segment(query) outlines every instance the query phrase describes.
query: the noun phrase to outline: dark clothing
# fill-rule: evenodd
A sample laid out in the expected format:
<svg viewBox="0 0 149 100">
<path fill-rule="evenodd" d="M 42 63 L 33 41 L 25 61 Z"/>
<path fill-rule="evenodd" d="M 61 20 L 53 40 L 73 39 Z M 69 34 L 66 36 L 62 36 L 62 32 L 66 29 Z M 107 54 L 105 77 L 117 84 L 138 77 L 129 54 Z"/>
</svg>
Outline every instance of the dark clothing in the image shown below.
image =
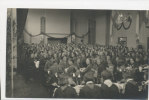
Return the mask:
<svg viewBox="0 0 149 100">
<path fill-rule="evenodd" d="M 49 84 L 58 83 L 58 79 L 54 74 L 50 74 L 50 76 L 48 73 L 47 77 L 47 81 Z"/>
<path fill-rule="evenodd" d="M 58 64 L 53 64 L 50 68 L 50 69 L 53 74 L 58 73 Z"/>
<path fill-rule="evenodd" d="M 46 85 L 49 89 L 49 93 L 51 98 L 53 95 L 54 89 L 59 87 L 51 85 L 54 83 L 58 84 L 58 79 L 54 76 L 56 75 L 51 75 L 53 74 L 49 75 L 48 79 L 47 77 L 47 81 Z"/>
<path fill-rule="evenodd" d="M 65 62 L 60 62 L 59 65 L 60 70 L 63 70 L 64 72 L 65 68 L 68 68 L 68 64 Z"/>
<path fill-rule="evenodd" d="M 73 65 L 72 65 L 68 67 L 68 72 L 67 70 L 68 75 L 72 77 L 73 75 L 74 72 L 75 74 L 76 70 L 77 67 Z"/>
<path fill-rule="evenodd" d="M 88 79 L 94 81 L 94 79 L 93 79 L 95 71 L 93 69 L 92 71 L 92 66 L 90 65 L 88 65 L 83 74 L 84 74 L 83 77 L 84 81 L 86 81 Z"/>
<path fill-rule="evenodd" d="M 76 98 L 77 97 L 77 93 L 76 93 L 75 89 L 70 86 L 67 86 L 63 91 L 60 86 L 56 91 L 55 90 L 55 94 L 54 97 L 57 98 Z"/>
<path fill-rule="evenodd" d="M 137 68 L 142 64 L 140 62 L 136 62 L 135 65 L 136 69 Z"/>
<path fill-rule="evenodd" d="M 133 68 L 137 68 L 137 66 L 135 62 L 134 64 L 130 64 L 131 67 Z"/>
<path fill-rule="evenodd" d="M 49 95 L 52 99 L 53 95 L 55 88 L 59 88 L 57 86 L 49 85 L 48 89 L 49 87 Z"/>
<path fill-rule="evenodd" d="M 144 81 L 144 72 L 140 72 L 137 70 L 136 70 L 135 74 L 134 77 L 135 75 L 134 79 L 137 83 L 138 82 L 139 85 L 141 85 L 141 82 Z"/>
<path fill-rule="evenodd" d="M 133 99 L 136 98 L 137 100 L 138 96 L 138 87 L 136 82 L 132 80 L 130 82 L 129 80 L 126 84 L 125 91 L 125 95 L 124 93 L 125 98 Z"/>
<path fill-rule="evenodd" d="M 123 79 L 123 78 L 122 74 L 123 76 L 122 72 L 118 71 L 117 70 L 114 74 L 114 80 L 115 82 L 119 81 Z"/>
<path fill-rule="evenodd" d="M 102 92 L 100 87 L 95 85 L 94 84 L 94 88 L 93 89 L 86 85 L 86 86 L 83 87 L 80 91 L 80 98 L 97 98 L 95 99 L 100 98 L 101 98 L 102 94 L 101 96 L 101 92 Z"/>
<path fill-rule="evenodd" d="M 98 75 L 101 76 L 101 73 L 105 70 L 106 70 L 107 65 L 105 63 L 101 63 L 98 67 Z"/>
<path fill-rule="evenodd" d="M 49 70 L 52 65 L 52 64 L 49 60 L 47 61 L 46 61 L 44 69 L 44 71 L 48 71 L 48 68 Z"/>
<path fill-rule="evenodd" d="M 102 94 L 102 98 L 107 99 L 114 99 L 119 98 L 119 94 L 120 96 L 119 92 L 118 87 L 115 85 L 113 83 L 111 87 L 106 86 L 108 85 L 102 84 L 101 87 Z"/>
<path fill-rule="evenodd" d="M 34 60 L 33 59 L 29 59 L 29 62 L 28 60 L 24 73 L 25 71 L 24 75 L 25 74 L 26 81 L 27 81 L 32 78 L 35 78 L 36 76 L 35 77 L 36 73 L 35 75 L 36 71 L 36 68 L 34 62 Z"/>
<path fill-rule="evenodd" d="M 42 58 L 41 56 L 40 62 L 40 66 L 43 70 L 44 69 L 46 62 L 45 58 Z"/>
</svg>

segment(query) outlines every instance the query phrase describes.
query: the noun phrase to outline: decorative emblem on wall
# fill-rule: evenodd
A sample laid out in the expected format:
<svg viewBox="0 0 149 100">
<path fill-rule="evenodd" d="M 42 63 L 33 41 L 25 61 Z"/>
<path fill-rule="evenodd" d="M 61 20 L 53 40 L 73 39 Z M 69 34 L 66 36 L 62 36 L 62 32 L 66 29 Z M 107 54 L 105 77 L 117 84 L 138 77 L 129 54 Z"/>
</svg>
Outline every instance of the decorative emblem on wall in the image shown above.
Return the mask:
<svg viewBox="0 0 149 100">
<path fill-rule="evenodd" d="M 117 30 L 120 30 L 122 27 L 126 30 L 130 28 L 132 21 L 132 16 L 126 11 L 114 11 L 116 12 L 113 17 L 112 20 L 113 20 L 113 24 Z"/>
</svg>

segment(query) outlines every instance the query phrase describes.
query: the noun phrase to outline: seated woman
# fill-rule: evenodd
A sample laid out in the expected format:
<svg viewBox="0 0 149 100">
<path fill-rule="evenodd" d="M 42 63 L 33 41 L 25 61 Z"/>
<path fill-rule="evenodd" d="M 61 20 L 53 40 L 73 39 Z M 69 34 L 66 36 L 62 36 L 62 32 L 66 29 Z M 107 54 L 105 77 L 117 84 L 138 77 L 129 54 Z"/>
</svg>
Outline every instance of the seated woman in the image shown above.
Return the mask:
<svg viewBox="0 0 149 100">
<path fill-rule="evenodd" d="M 102 80 L 103 78 L 103 83 L 101 84 L 102 98 L 109 99 L 119 98 L 120 94 L 119 93 L 118 87 L 114 84 L 113 83 L 111 80 L 112 80 L 112 75 L 109 71 L 105 70 L 101 73 Z"/>
<path fill-rule="evenodd" d="M 59 82 L 60 87 L 56 89 L 53 97 L 56 98 L 76 98 L 77 96 L 77 94 L 74 88 L 70 86 L 69 85 L 68 76 L 65 74 L 64 74 L 60 76 L 59 80 L 58 84 Z"/>
</svg>

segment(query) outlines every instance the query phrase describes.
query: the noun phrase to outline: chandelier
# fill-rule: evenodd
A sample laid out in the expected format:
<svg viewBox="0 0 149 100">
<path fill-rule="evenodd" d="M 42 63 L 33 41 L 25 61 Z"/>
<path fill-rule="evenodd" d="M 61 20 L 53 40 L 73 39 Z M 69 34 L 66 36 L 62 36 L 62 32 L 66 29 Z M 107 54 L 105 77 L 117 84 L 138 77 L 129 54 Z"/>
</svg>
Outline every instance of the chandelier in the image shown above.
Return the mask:
<svg viewBox="0 0 149 100">
<path fill-rule="evenodd" d="M 132 21 L 132 17 L 129 12 L 125 11 L 115 11 L 115 13 L 113 17 L 113 24 L 117 30 L 120 30 L 122 27 L 126 30 L 130 28 Z"/>
</svg>

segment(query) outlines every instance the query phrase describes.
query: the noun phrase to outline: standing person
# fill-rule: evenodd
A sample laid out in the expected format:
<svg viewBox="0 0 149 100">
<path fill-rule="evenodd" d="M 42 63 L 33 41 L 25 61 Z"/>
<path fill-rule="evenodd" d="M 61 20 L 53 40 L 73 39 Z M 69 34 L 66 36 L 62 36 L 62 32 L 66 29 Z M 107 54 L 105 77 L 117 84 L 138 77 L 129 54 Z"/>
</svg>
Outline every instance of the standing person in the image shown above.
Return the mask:
<svg viewBox="0 0 149 100">
<path fill-rule="evenodd" d="M 29 57 L 27 64 L 25 73 L 25 77 L 27 82 L 29 81 L 33 81 L 35 77 L 36 68 L 34 63 L 34 59 L 33 59 Z"/>
<path fill-rule="evenodd" d="M 106 62 L 105 64 L 103 60 L 102 62 L 99 58 L 97 61 L 98 70 L 98 74 L 99 78 L 101 78 L 101 74 L 105 69 L 106 71 L 106 69 L 108 65 Z M 101 82 L 100 81 L 100 83 L 101 83 Z"/>
<path fill-rule="evenodd" d="M 134 79 L 134 72 L 133 71 L 129 71 L 125 73 L 124 74 L 124 78 L 126 81 L 125 89 L 124 98 L 129 99 L 137 99 L 139 94 L 138 89 L 137 83 Z"/>
<path fill-rule="evenodd" d="M 102 98 L 107 99 L 114 99 L 119 98 L 119 92 L 118 88 L 114 83 L 113 85 L 112 79 L 112 75 L 109 71 L 105 70 L 101 73 L 102 80 L 103 78 L 103 83 L 101 84 Z"/>
<path fill-rule="evenodd" d="M 61 58 L 59 64 L 59 70 L 63 73 L 64 73 L 66 68 L 68 68 L 67 65 L 68 67 L 67 58 L 66 56 L 65 56 Z"/>
<path fill-rule="evenodd" d="M 97 83 L 98 85 L 99 81 L 100 76 L 98 72 L 100 70 L 98 70 L 100 66 L 101 69 L 100 63 L 101 65 L 101 62 L 99 58 L 98 58 L 96 59 L 95 60 L 95 65 L 94 63 L 93 68 L 95 72 L 94 74 L 95 82 L 96 83 Z"/>
<path fill-rule="evenodd" d="M 87 57 L 86 62 L 87 66 L 83 72 L 84 76 L 83 74 L 83 78 L 85 81 L 85 77 L 90 77 L 94 76 L 95 71 L 93 70 L 91 69 L 93 69 L 91 63 L 90 59 L 88 58 Z M 93 80 L 95 80 L 94 78 Z"/>
<path fill-rule="evenodd" d="M 148 64 L 148 55 L 144 55 L 143 61 L 144 63 L 142 64 Z"/>
<path fill-rule="evenodd" d="M 53 61 L 53 59 L 48 58 L 45 64 L 44 70 L 47 74 L 49 70 L 52 65 Z"/>
<path fill-rule="evenodd" d="M 139 56 L 138 55 L 135 59 L 136 67 L 138 68 L 141 64 Z"/>
<path fill-rule="evenodd" d="M 58 79 L 51 71 L 48 75 L 46 87 L 47 86 L 49 90 L 49 96 L 52 97 L 53 97 L 53 93 L 56 88 L 58 88 Z"/>
<path fill-rule="evenodd" d="M 66 74 L 62 74 L 64 75 L 61 75 L 58 82 L 60 86 L 60 87 L 56 89 L 53 97 L 56 98 L 76 98 L 77 96 L 77 94 L 74 88 L 70 86 L 69 87 L 68 76 Z"/>
<path fill-rule="evenodd" d="M 72 77 L 75 82 L 76 82 L 76 76 L 77 66 L 74 65 L 74 61 L 71 59 L 69 59 L 68 62 L 69 66 L 67 70 L 67 74 L 71 77 Z"/>
<path fill-rule="evenodd" d="M 143 66 L 139 66 L 137 70 L 136 68 L 134 75 L 134 80 L 139 84 L 137 85 L 141 85 L 141 82 L 144 81 L 144 77 Z"/>
<path fill-rule="evenodd" d="M 135 60 L 132 58 L 130 58 L 130 67 L 135 68 L 136 68 Z"/>
<path fill-rule="evenodd" d="M 39 69 L 40 65 L 40 62 L 38 58 L 35 58 L 34 60 L 35 72 L 35 79 L 39 81 L 40 80 L 41 80 Z"/>
<path fill-rule="evenodd" d="M 58 67 L 58 60 L 56 58 L 53 62 L 52 66 L 50 68 L 51 72 L 56 75 L 57 78 L 58 69 L 59 65 Z"/>
<path fill-rule="evenodd" d="M 85 77 L 85 80 L 84 80 L 86 84 L 85 85 L 80 91 L 80 93 L 79 97 L 82 98 L 87 98 L 98 99 L 102 98 L 102 92 L 100 87 L 94 84 L 94 79 L 93 81 L 94 76 L 89 76 L 91 77 Z"/>
</svg>

